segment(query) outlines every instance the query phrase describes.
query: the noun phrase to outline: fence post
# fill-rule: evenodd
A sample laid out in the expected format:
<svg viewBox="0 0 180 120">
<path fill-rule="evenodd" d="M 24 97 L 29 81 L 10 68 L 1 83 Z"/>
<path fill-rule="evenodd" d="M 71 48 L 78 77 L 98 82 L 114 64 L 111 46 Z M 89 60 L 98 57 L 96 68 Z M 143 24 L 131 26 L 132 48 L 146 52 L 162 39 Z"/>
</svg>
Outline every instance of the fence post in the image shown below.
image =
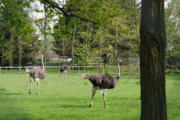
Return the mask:
<svg viewBox="0 0 180 120">
<path fill-rule="evenodd" d="M 121 66 L 123 62 L 124 61 L 120 60 L 118 62 L 118 74 L 120 78 L 120 64 Z"/>
<path fill-rule="evenodd" d="M 59 77 L 61 75 L 60 70 L 60 65 L 58 68 Z"/>
<path fill-rule="evenodd" d="M 118 61 L 118 74 L 120 78 L 120 63 Z"/>
<path fill-rule="evenodd" d="M 131 72 L 131 56 L 129 59 L 129 72 Z"/>
<path fill-rule="evenodd" d="M 84 74 L 85 72 L 85 65 L 84 67 Z"/>
<path fill-rule="evenodd" d="M 21 75 L 21 66 L 19 66 L 20 73 Z"/>
<path fill-rule="evenodd" d="M 80 67 L 78 67 L 79 75 L 80 73 Z"/>
</svg>

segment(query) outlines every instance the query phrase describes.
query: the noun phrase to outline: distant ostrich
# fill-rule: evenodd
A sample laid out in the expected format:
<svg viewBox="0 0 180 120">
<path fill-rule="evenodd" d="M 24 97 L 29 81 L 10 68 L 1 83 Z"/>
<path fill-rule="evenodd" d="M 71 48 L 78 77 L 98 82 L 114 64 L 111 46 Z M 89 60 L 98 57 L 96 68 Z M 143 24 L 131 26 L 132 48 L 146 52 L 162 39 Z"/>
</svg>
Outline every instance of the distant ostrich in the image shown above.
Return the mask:
<svg viewBox="0 0 180 120">
<path fill-rule="evenodd" d="M 119 76 L 118 76 L 115 78 L 114 78 L 110 75 L 106 73 L 97 73 L 99 74 L 91 75 L 84 75 L 82 76 L 86 79 L 89 79 L 92 84 L 92 96 L 89 107 L 91 107 L 93 104 L 94 94 L 95 96 L 96 90 L 100 89 L 103 96 L 104 102 L 104 108 L 106 108 L 106 89 L 111 89 L 115 88 L 115 86 L 119 79 Z"/>
<path fill-rule="evenodd" d="M 40 67 L 26 68 L 26 72 L 29 73 L 30 85 L 29 94 L 33 93 L 32 92 L 32 81 L 35 80 L 33 81 L 37 83 L 37 88 L 36 93 L 38 96 L 39 92 L 40 80 L 45 78 L 45 71 L 43 59 L 43 55 L 41 55 L 42 61 L 42 68 Z"/>
<path fill-rule="evenodd" d="M 60 74 L 60 75 L 64 73 L 64 79 L 66 77 L 67 71 L 68 69 L 69 71 L 70 67 L 66 65 L 62 65 L 59 70 Z"/>
</svg>

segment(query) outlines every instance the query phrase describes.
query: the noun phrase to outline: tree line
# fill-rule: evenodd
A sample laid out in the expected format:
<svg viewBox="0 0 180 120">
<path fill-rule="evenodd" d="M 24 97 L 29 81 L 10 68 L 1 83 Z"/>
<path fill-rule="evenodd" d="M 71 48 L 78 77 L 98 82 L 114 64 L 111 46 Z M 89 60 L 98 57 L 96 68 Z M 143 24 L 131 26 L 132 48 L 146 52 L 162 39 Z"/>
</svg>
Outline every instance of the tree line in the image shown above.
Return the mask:
<svg viewBox="0 0 180 120">
<path fill-rule="evenodd" d="M 0 62 L 0 66 L 20 66 L 30 64 L 32 64 L 32 59 L 33 61 L 34 57 L 38 52 L 40 48 L 40 43 L 38 40 L 38 35 L 36 34 L 36 30 L 33 26 L 33 19 L 30 18 L 28 14 L 29 13 L 28 9 L 30 6 L 30 1 L 28 0 L 0 0 Z"/>
<path fill-rule="evenodd" d="M 106 64 L 116 65 L 119 60 L 127 61 L 128 57 L 139 57 L 139 49 L 140 37 L 139 32 L 141 3 L 140 3 L 135 0 L 108 0 L 104 1 L 98 0 L 93 1 L 89 0 L 82 1 L 72 0 L 61 1 L 45 0 L 39 0 L 43 7 L 43 10 L 33 9 L 33 12 L 41 12 L 45 17 L 40 19 L 35 19 L 29 16 L 30 10 L 32 6 L 33 0 L 1 0 L 0 5 L 0 47 L 0 66 L 12 66 L 31 65 L 35 64 L 35 60 L 39 54 L 39 53 L 44 54 L 46 62 L 48 59 L 49 50 L 55 53 L 62 59 L 72 58 L 71 65 L 88 65 L 89 63 Z M 167 60 L 168 64 L 179 65 L 180 58 L 179 57 L 180 46 L 179 39 L 180 32 L 178 19 L 180 18 L 178 11 L 178 1 L 172 0 L 165 10 L 165 16 L 167 35 Z M 41 36 L 37 35 L 37 29 L 38 28 L 40 32 Z M 43 36 L 41 40 L 38 39 Z M 49 49 L 48 46 L 52 46 Z"/>
</svg>

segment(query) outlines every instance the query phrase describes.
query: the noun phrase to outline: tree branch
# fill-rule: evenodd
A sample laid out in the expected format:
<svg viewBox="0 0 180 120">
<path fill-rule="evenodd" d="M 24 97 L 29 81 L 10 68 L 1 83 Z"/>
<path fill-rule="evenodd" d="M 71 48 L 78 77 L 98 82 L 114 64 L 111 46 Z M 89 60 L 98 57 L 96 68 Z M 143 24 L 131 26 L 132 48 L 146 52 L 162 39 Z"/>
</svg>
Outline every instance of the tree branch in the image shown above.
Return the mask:
<svg viewBox="0 0 180 120">
<path fill-rule="evenodd" d="M 73 14 L 79 10 L 70 10 L 62 6 L 61 8 L 56 2 L 55 2 L 51 0 L 41 0 L 42 3 L 55 10 L 56 12 L 57 10 L 62 12 L 65 17 L 73 17 L 78 18 L 83 21 L 88 22 L 95 24 L 98 24 L 98 22 L 94 21 L 84 17 L 80 16 L 76 14 Z"/>
</svg>

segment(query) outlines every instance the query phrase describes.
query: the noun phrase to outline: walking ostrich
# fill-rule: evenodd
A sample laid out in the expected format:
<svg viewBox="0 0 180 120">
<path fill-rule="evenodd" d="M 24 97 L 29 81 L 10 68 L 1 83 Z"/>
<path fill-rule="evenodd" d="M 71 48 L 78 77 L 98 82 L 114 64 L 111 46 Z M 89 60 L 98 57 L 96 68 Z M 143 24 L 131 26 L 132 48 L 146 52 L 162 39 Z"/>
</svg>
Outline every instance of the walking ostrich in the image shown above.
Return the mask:
<svg viewBox="0 0 180 120">
<path fill-rule="evenodd" d="M 104 108 L 106 108 L 106 89 L 111 89 L 115 88 L 115 86 L 119 79 L 119 76 L 118 76 L 115 78 L 114 78 L 110 75 L 106 73 L 97 73 L 99 74 L 91 75 L 84 75 L 82 76 L 86 79 L 89 79 L 92 84 L 92 96 L 89 106 L 90 108 L 93 104 L 93 102 L 94 96 L 96 92 L 96 90 L 100 89 L 103 96 L 104 102 Z"/>
<path fill-rule="evenodd" d="M 64 79 L 66 77 L 67 71 L 68 70 L 70 69 L 69 66 L 65 65 L 62 65 L 59 70 L 60 71 L 60 75 L 64 73 Z"/>
<path fill-rule="evenodd" d="M 36 93 L 38 96 L 39 92 L 40 80 L 45 78 L 45 71 L 43 59 L 43 55 L 41 55 L 42 63 L 42 68 L 40 67 L 26 68 L 26 72 L 29 73 L 30 86 L 29 93 L 30 95 L 32 92 L 32 81 L 35 80 L 33 81 L 37 83 L 37 88 Z"/>
</svg>

